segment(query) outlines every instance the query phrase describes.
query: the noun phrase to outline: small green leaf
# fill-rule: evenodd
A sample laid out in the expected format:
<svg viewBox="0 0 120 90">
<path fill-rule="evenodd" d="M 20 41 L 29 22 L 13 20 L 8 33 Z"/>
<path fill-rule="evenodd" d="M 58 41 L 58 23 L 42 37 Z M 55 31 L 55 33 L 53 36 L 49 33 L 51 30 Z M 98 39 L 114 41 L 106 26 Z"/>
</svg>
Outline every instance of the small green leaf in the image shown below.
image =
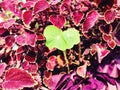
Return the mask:
<svg viewBox="0 0 120 90">
<path fill-rule="evenodd" d="M 51 26 L 47 26 L 44 31 L 44 35 L 46 38 L 46 46 L 50 48 L 51 49 L 56 48 L 61 50 L 64 51 L 64 50 L 72 48 L 74 45 L 74 44 L 78 44 L 80 41 L 79 32 L 73 28 L 71 28 L 67 30 L 62 32 L 62 30 L 57 28 L 56 26 L 50 25 Z"/>
<path fill-rule="evenodd" d="M 80 36 L 79 32 L 75 29 L 74 28 L 71 28 L 67 29 L 67 30 L 63 32 L 63 36 L 65 40 L 68 45 L 67 49 L 69 49 L 73 47 L 74 45 L 79 43 L 80 41 Z"/>
</svg>

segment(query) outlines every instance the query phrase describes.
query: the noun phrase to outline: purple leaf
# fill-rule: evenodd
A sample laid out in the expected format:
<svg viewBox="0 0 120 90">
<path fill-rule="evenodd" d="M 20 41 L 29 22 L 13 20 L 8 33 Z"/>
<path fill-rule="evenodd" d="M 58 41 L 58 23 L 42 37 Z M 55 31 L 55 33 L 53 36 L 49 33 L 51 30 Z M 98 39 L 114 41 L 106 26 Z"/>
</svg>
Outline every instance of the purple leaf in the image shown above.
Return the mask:
<svg viewBox="0 0 120 90">
<path fill-rule="evenodd" d="M 29 51 L 25 56 L 25 60 L 29 62 L 35 62 L 36 58 L 36 53 L 33 51 Z"/>
<path fill-rule="evenodd" d="M 104 19 L 108 25 L 109 24 L 112 23 L 115 19 L 116 14 L 115 11 L 111 10 L 107 10 L 109 11 L 106 11 L 104 15 Z"/>
<path fill-rule="evenodd" d="M 82 26 L 83 33 L 84 32 L 88 32 L 88 30 L 94 26 L 96 21 L 98 20 L 98 16 L 99 16 L 98 12 L 95 10 L 91 10 L 93 11 L 88 12 L 85 20 Z"/>
<path fill-rule="evenodd" d="M 47 1 L 45 0 L 40 0 L 35 4 L 34 9 L 34 13 L 37 13 L 43 11 L 49 7 L 49 5 Z"/>
<path fill-rule="evenodd" d="M 98 71 L 102 73 L 106 73 L 110 76 L 114 78 L 117 78 L 119 76 L 118 71 L 117 65 L 113 63 L 109 64 L 111 65 L 105 65 L 104 67 L 102 66 L 99 67 Z"/>
<path fill-rule="evenodd" d="M 5 69 L 7 65 L 4 63 L 0 63 L 0 78 L 1 76 L 5 70 Z"/>
<path fill-rule="evenodd" d="M 74 11 L 72 14 L 72 18 L 74 22 L 75 25 L 78 25 L 82 19 L 84 15 L 82 12 L 78 11 Z"/>
<path fill-rule="evenodd" d="M 101 33 L 108 34 L 112 32 L 112 25 L 108 24 L 104 25 L 100 25 L 99 28 L 100 32 L 101 30 Z"/>
<path fill-rule="evenodd" d="M 106 86 L 104 85 L 105 84 L 100 81 L 92 77 L 88 79 L 89 84 L 88 82 L 88 84 L 83 84 L 83 85 L 81 90 L 105 90 Z"/>
<path fill-rule="evenodd" d="M 5 81 L 3 83 L 3 88 L 6 90 L 16 90 L 21 89 L 25 87 L 32 87 L 36 84 L 34 80 L 31 75 L 24 70 L 17 68 L 12 68 L 8 70 L 5 75 Z"/>
<path fill-rule="evenodd" d="M 63 28 L 64 25 L 66 21 L 67 20 L 63 17 L 65 16 L 59 15 L 51 15 L 49 18 L 49 19 L 51 23 L 59 28 Z"/>
</svg>

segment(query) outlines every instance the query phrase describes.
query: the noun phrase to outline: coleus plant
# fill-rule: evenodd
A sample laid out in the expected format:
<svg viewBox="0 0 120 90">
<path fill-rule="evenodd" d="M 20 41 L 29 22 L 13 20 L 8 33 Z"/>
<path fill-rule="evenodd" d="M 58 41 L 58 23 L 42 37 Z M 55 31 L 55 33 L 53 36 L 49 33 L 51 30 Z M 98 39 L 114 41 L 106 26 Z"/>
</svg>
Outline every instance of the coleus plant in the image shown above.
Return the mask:
<svg viewBox="0 0 120 90">
<path fill-rule="evenodd" d="M 119 25 L 120 17 L 120 0 L 8 0 L 0 0 L 0 90 L 34 90 L 96 90 L 120 90 L 120 36 L 120 23 Z M 69 70 L 66 69 L 67 66 Z"/>
</svg>

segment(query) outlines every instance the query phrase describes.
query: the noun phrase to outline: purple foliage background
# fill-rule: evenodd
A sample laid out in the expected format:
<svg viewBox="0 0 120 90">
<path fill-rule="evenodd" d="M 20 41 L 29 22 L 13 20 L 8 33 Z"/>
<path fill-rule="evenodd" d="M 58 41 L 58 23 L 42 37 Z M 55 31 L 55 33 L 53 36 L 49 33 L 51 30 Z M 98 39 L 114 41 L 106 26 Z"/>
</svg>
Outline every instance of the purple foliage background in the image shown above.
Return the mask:
<svg viewBox="0 0 120 90">
<path fill-rule="evenodd" d="M 1 0 L 0 3 L 0 89 L 11 90 L 20 90 L 18 89 L 25 90 L 59 90 L 120 90 L 120 0 L 8 0 Z M 63 53 L 59 49 L 55 48 L 51 50 L 45 45 L 46 39 L 43 34 L 44 30 L 48 25 L 53 25 L 59 28 L 63 31 L 69 28 L 74 28 L 78 30 L 80 34 L 80 41 L 78 45 L 74 45 L 74 47 L 66 51 L 68 62 L 69 60 L 70 73 L 68 73 Z"/>
</svg>

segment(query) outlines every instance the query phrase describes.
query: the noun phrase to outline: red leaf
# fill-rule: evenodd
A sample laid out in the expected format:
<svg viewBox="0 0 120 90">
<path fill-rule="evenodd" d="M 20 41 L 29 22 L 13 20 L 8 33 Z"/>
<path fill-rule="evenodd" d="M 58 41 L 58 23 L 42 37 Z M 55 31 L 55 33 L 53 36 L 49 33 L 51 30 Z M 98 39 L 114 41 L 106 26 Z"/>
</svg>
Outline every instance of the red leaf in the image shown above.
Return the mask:
<svg viewBox="0 0 120 90">
<path fill-rule="evenodd" d="M 35 4 L 34 9 L 34 13 L 37 13 L 43 11 L 49 7 L 49 5 L 47 1 L 45 0 L 40 0 Z"/>
<path fill-rule="evenodd" d="M 109 24 L 112 23 L 115 19 L 116 14 L 115 11 L 111 10 L 107 10 L 109 11 L 106 11 L 104 15 L 104 19 L 108 25 Z"/>
<path fill-rule="evenodd" d="M 45 40 L 45 38 L 41 32 L 38 36 L 37 34 L 37 40 Z"/>
<path fill-rule="evenodd" d="M 99 14 L 98 13 L 96 10 L 91 10 L 93 11 L 90 11 L 87 15 L 85 20 L 82 26 L 83 30 L 83 32 L 88 32 L 89 29 L 93 27 L 95 23 L 98 19 Z"/>
<path fill-rule="evenodd" d="M 49 19 L 51 23 L 59 28 L 62 28 L 64 25 L 66 21 L 67 20 L 63 17 L 65 16 L 59 15 L 51 15 L 49 18 Z"/>
<path fill-rule="evenodd" d="M 16 90 L 21 89 L 25 87 L 32 87 L 36 84 L 34 80 L 30 74 L 23 70 L 18 68 L 13 68 L 9 69 L 6 73 L 5 77 L 5 81 L 3 83 L 3 88 L 6 90 Z"/>
<path fill-rule="evenodd" d="M 15 41 L 15 40 L 14 36 L 7 36 L 5 39 L 5 41 L 6 45 L 10 47 L 13 46 L 13 45 Z"/>
<path fill-rule="evenodd" d="M 45 78 L 49 79 L 52 75 L 52 72 L 51 72 L 47 70 L 45 71 L 44 72 L 44 78 Z"/>
<path fill-rule="evenodd" d="M 84 15 L 82 12 L 78 11 L 77 12 L 73 12 L 72 14 L 72 18 L 74 22 L 75 25 L 78 25 L 82 19 Z"/>
<path fill-rule="evenodd" d="M 7 65 L 4 63 L 0 63 L 0 78 L 3 73 Z"/>
<path fill-rule="evenodd" d="M 29 62 L 35 62 L 36 58 L 36 55 L 34 51 L 29 51 L 25 56 L 25 60 Z"/>
<path fill-rule="evenodd" d="M 103 34 L 102 36 L 105 41 L 107 42 L 112 40 L 112 36 L 109 34 Z"/>
<path fill-rule="evenodd" d="M 1 35 L 7 31 L 3 28 L 0 28 L 0 35 Z M 2 26 L 3 26 L 3 25 L 2 24 Z"/>
<path fill-rule="evenodd" d="M 27 12 L 26 10 L 23 14 L 23 22 L 27 25 L 29 25 L 31 22 L 33 18 L 31 9 L 30 11 L 29 9 Z"/>
<path fill-rule="evenodd" d="M 110 40 L 112 41 L 107 42 L 108 46 L 112 49 L 114 49 L 116 46 L 116 44 L 114 40 Z"/>
</svg>

